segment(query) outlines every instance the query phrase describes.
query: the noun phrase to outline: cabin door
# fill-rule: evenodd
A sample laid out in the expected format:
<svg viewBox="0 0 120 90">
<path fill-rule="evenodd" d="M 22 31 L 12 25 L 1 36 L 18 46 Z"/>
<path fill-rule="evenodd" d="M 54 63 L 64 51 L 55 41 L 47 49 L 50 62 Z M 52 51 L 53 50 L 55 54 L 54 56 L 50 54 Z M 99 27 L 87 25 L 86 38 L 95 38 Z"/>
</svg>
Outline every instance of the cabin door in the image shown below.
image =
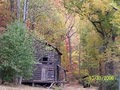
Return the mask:
<svg viewBox="0 0 120 90">
<path fill-rule="evenodd" d="M 53 62 L 48 59 L 48 57 L 43 57 L 41 71 L 41 80 L 44 81 L 54 81 L 55 76 L 54 75 L 54 62 Z"/>
<path fill-rule="evenodd" d="M 54 81 L 54 77 L 55 79 L 54 74 L 54 69 L 48 68 L 48 66 L 42 66 L 41 73 L 41 80 L 44 81 Z"/>
<path fill-rule="evenodd" d="M 47 79 L 48 74 L 47 73 L 47 68 L 44 66 L 42 66 L 41 73 L 41 79 L 42 81 L 46 81 Z"/>
</svg>

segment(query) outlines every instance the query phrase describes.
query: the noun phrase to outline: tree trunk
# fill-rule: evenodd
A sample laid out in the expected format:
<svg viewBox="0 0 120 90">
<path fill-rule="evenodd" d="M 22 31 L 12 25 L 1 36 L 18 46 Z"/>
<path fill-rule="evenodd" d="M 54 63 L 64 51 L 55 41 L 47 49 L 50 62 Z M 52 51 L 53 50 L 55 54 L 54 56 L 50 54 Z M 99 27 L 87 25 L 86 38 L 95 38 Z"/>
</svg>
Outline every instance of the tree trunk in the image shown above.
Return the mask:
<svg viewBox="0 0 120 90">
<path fill-rule="evenodd" d="M 99 75 L 102 76 L 102 64 L 100 60 L 99 63 Z M 102 83 L 100 83 L 99 88 L 99 90 L 103 90 L 102 87 Z"/>
<path fill-rule="evenodd" d="M 21 85 L 22 83 L 23 77 L 21 76 L 19 76 L 19 79 L 18 84 Z"/>
<path fill-rule="evenodd" d="M 23 20 L 24 24 L 25 23 L 27 18 L 28 5 L 28 0 L 24 0 L 24 7 Z"/>
<path fill-rule="evenodd" d="M 34 22 L 35 24 L 35 18 L 36 17 L 32 16 L 31 25 L 30 29 L 33 30 L 34 30 L 35 26 Z"/>
<path fill-rule="evenodd" d="M 14 0 L 10 0 L 10 8 L 12 13 L 14 13 Z"/>
<path fill-rule="evenodd" d="M 105 67 L 104 69 L 104 62 L 101 60 L 99 63 L 99 75 L 102 77 L 103 76 L 105 72 L 104 71 Z M 99 90 L 106 90 L 106 88 L 104 84 L 105 83 L 100 82 Z"/>
<path fill-rule="evenodd" d="M 17 19 L 20 20 L 20 0 L 17 0 Z"/>
<path fill-rule="evenodd" d="M 79 43 L 79 59 L 78 57 L 79 68 L 78 66 L 79 72 L 78 70 L 79 73 L 79 77 L 80 75 L 80 60 L 81 56 L 80 58 L 81 53 L 81 49 L 80 42 Z"/>
<path fill-rule="evenodd" d="M 72 71 L 72 49 L 71 44 L 71 40 L 69 36 L 67 36 L 68 40 L 68 47 L 69 53 L 68 51 L 69 55 L 70 67 L 71 73 Z"/>
<path fill-rule="evenodd" d="M 10 0 L 10 9 L 13 21 L 14 19 L 15 21 L 15 12 L 14 10 L 15 6 L 14 8 L 15 4 L 15 1 L 14 0 Z"/>
</svg>

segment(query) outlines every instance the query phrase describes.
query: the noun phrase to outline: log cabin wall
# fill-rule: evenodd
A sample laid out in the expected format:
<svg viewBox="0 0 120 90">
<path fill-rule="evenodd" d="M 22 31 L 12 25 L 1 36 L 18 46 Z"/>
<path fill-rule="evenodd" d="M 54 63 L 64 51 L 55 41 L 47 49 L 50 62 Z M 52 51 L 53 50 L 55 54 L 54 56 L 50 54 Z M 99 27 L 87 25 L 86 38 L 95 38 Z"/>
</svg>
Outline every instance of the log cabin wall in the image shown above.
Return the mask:
<svg viewBox="0 0 120 90">
<path fill-rule="evenodd" d="M 60 54 L 56 49 L 49 45 L 44 44 L 46 43 L 41 43 L 41 42 L 36 40 L 34 44 L 35 52 L 34 50 L 36 63 L 34 67 L 33 78 L 32 78 L 35 83 L 35 81 L 38 82 L 50 82 L 57 81 L 59 77 L 59 69 L 57 68 L 57 64 L 60 64 L 60 56 L 61 56 Z"/>
</svg>

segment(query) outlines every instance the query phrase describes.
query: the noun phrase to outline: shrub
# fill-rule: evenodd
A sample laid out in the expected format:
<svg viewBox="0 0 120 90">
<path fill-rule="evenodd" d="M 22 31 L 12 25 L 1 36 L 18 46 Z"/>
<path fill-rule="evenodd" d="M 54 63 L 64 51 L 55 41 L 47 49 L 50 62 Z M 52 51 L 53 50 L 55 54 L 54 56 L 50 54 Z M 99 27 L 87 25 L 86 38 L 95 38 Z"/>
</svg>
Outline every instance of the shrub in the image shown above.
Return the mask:
<svg viewBox="0 0 120 90">
<path fill-rule="evenodd" d="M 33 41 L 32 40 L 32 35 L 29 34 L 28 31 L 23 23 L 16 21 L 7 27 L 7 31 L 4 34 L 0 35 L 0 67 L 1 77 L 3 81 L 9 82 L 13 82 L 13 81 L 16 76 L 20 76 L 27 77 L 31 75 L 32 73 L 33 66 L 34 62 L 33 50 L 32 45 Z"/>
</svg>

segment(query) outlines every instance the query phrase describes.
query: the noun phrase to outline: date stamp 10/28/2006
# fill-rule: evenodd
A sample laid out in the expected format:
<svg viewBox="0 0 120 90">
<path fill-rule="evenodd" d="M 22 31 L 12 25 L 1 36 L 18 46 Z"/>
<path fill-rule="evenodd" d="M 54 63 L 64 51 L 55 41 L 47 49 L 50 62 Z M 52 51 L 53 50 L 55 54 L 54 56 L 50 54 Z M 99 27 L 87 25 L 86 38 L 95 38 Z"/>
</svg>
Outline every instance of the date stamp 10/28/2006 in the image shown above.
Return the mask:
<svg viewBox="0 0 120 90">
<path fill-rule="evenodd" d="M 89 76 L 89 80 L 92 81 L 111 81 L 115 80 L 115 76 L 111 75 L 104 76 L 94 75 L 93 76 Z"/>
</svg>

